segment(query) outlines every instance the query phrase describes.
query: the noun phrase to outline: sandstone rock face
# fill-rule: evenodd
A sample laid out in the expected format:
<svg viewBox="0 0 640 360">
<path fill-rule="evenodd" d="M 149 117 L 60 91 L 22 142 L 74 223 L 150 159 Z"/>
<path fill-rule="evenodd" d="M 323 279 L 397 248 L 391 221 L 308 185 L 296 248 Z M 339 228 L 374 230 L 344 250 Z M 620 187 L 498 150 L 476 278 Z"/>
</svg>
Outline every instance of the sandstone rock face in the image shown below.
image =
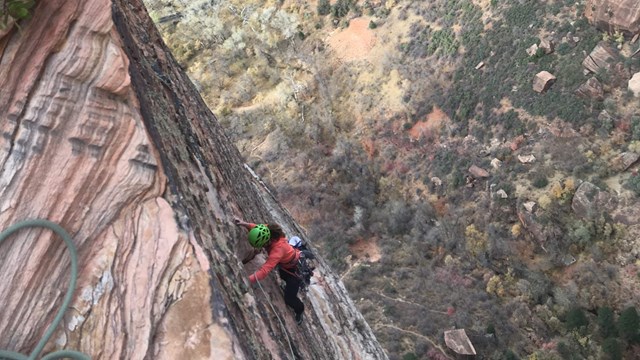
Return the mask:
<svg viewBox="0 0 640 360">
<path fill-rule="evenodd" d="M 613 32 L 614 30 L 623 31 L 629 34 L 637 34 L 640 30 L 640 3 L 636 0 L 588 0 L 585 5 L 585 15 L 591 23 L 595 24 L 601 30 Z"/>
<path fill-rule="evenodd" d="M 78 250 L 80 275 L 72 304 L 44 353 L 59 347 L 81 351 L 96 359 L 284 359 L 383 359 L 387 358 L 362 316 L 358 312 L 339 280 L 320 259 L 317 282 L 306 297 L 306 323 L 296 326 L 273 275 L 258 288 L 251 288 L 245 278 L 260 264 L 254 263 L 244 270 L 240 260 L 249 250 L 245 233 L 230 223 L 234 215 L 257 221 L 278 221 L 289 234 L 303 235 L 302 231 L 261 183 L 242 164 L 239 154 L 164 45 L 140 0 L 51 0 L 38 2 L 32 20 L 21 24 L 22 32 L 10 29 L 0 34 L 0 107 L 2 134 L 0 141 L 0 224 L 3 228 L 26 218 L 45 218 L 61 224 L 71 235 Z M 29 353 L 54 316 L 68 282 L 69 258 L 60 240 L 45 230 L 22 230 L 0 245 L 0 349 Z"/>
<path fill-rule="evenodd" d="M 611 67 L 611 63 L 615 58 L 615 50 L 608 45 L 608 44 L 604 42 L 600 42 L 583 61 L 582 65 L 586 69 L 593 73 L 597 73 L 601 68 L 605 69 L 609 69 Z"/>
<path fill-rule="evenodd" d="M 576 90 L 576 94 L 580 96 L 585 98 L 589 98 L 598 100 L 602 100 L 604 97 L 604 89 L 602 84 L 595 77 L 591 77 L 583 84 Z"/>
</svg>

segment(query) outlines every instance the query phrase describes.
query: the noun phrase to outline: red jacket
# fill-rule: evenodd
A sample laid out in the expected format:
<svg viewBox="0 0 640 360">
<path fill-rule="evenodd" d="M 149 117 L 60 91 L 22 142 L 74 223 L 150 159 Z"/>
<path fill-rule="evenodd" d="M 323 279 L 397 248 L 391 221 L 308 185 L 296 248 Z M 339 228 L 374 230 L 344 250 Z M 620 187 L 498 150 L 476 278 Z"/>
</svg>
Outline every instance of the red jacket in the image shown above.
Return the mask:
<svg viewBox="0 0 640 360">
<path fill-rule="evenodd" d="M 282 268 L 289 269 L 295 267 L 300 255 L 300 251 L 294 248 L 290 245 L 285 237 L 282 237 L 264 246 L 268 253 L 268 257 L 265 263 L 254 273 L 249 276 L 250 283 L 263 280 L 279 263 Z M 251 224 L 252 229 L 256 224 Z"/>
</svg>

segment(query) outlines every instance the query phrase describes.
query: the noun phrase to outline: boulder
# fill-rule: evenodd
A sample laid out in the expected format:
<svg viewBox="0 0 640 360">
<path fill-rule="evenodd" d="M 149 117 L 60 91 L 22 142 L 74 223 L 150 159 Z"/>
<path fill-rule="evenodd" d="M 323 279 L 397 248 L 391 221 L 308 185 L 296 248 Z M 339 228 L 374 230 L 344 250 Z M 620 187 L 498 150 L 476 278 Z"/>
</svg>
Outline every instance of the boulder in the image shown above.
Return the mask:
<svg viewBox="0 0 640 360">
<path fill-rule="evenodd" d="M 602 100 L 604 97 L 604 89 L 602 83 L 594 77 L 591 77 L 576 90 L 576 94 L 581 97 L 586 98 L 598 100 Z"/>
<path fill-rule="evenodd" d="M 474 178 L 486 178 L 490 175 L 488 171 L 475 165 L 472 165 L 468 170 Z"/>
<path fill-rule="evenodd" d="M 612 28 L 623 32 L 630 36 L 640 31 L 640 3 L 636 0 L 586 0 L 584 15 L 589 21 L 601 30 L 610 32 Z"/>
<path fill-rule="evenodd" d="M 508 195 L 504 189 L 501 189 L 497 190 L 496 194 L 499 198 L 506 199 L 508 198 Z"/>
<path fill-rule="evenodd" d="M 529 212 L 533 212 L 533 210 L 536 204 L 534 201 L 528 201 L 523 204 L 524 208 Z"/>
<path fill-rule="evenodd" d="M 509 146 L 512 151 L 515 151 L 519 149 L 520 145 L 524 142 L 525 138 L 523 135 L 519 135 L 511 142 Z"/>
<path fill-rule="evenodd" d="M 640 72 L 637 73 L 636 72 L 628 82 L 628 87 L 629 91 L 633 92 L 634 96 L 636 97 L 640 97 Z"/>
<path fill-rule="evenodd" d="M 546 71 L 541 71 L 534 77 L 533 86 L 533 90 L 539 93 L 541 93 L 549 89 L 556 79 L 556 77 L 550 73 Z"/>
<path fill-rule="evenodd" d="M 543 224 L 539 222 L 535 214 L 529 211 L 522 211 L 522 208 L 518 208 L 517 215 L 523 227 L 532 234 L 535 239 L 542 247 L 544 250 L 544 244 L 548 241 L 562 236 L 563 232 L 558 226 L 552 223 Z"/>
<path fill-rule="evenodd" d="M 602 41 L 596 45 L 589 55 L 584 59 L 582 63 L 583 67 L 593 73 L 597 73 L 601 68 L 605 69 L 609 69 L 611 67 L 611 63 L 616 57 L 616 51 L 610 46 L 605 42 Z"/>
<path fill-rule="evenodd" d="M 545 39 L 541 39 L 541 41 L 538 47 L 543 50 L 545 54 L 550 54 L 554 52 L 554 43 L 552 40 L 544 38 Z"/>
<path fill-rule="evenodd" d="M 467 355 L 476 355 L 476 351 L 473 345 L 467 335 L 464 329 L 456 329 L 454 330 L 449 330 L 444 332 L 444 336 L 446 345 L 451 349 L 458 354 Z"/>
<path fill-rule="evenodd" d="M 518 155 L 517 157 L 520 162 L 524 164 L 531 163 L 533 163 L 536 159 L 534 155 Z"/>
<path fill-rule="evenodd" d="M 530 56 L 535 56 L 537 52 L 538 48 L 538 46 L 537 44 L 533 44 L 533 45 L 526 49 L 527 54 Z"/>
<path fill-rule="evenodd" d="M 611 123 L 615 122 L 615 118 L 605 109 L 599 113 L 597 118 L 599 122 L 604 122 Z"/>
<path fill-rule="evenodd" d="M 496 158 L 493 158 L 491 162 L 491 166 L 495 169 L 497 169 L 501 167 L 502 163 L 502 161 Z"/>
<path fill-rule="evenodd" d="M 603 191 L 595 185 L 589 182 L 583 182 L 577 189 L 573 197 L 571 207 L 575 214 L 579 217 L 585 219 L 594 219 L 604 212 L 610 213 L 617 207 L 617 199 L 607 192 Z"/>
<path fill-rule="evenodd" d="M 625 171 L 634 164 L 640 159 L 640 154 L 633 152 L 623 152 L 613 159 L 612 164 L 612 168 L 617 171 Z"/>
<path fill-rule="evenodd" d="M 571 125 L 565 122 L 561 121 L 554 121 L 548 129 L 555 137 L 564 138 L 575 138 L 581 135 L 574 129 L 573 129 Z"/>
</svg>

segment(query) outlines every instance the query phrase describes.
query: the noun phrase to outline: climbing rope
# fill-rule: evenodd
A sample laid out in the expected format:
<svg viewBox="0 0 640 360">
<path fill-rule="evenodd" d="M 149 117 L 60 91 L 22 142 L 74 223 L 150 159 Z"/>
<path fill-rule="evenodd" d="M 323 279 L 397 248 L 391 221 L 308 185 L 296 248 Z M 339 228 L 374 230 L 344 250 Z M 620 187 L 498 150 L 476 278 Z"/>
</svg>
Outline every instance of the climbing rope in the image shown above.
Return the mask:
<svg viewBox="0 0 640 360">
<path fill-rule="evenodd" d="M 10 351 L 0 350 L 0 360 L 6 359 L 11 360 L 35 360 L 55 331 L 57 326 L 63 318 L 64 314 L 70 303 L 76 284 L 78 272 L 77 267 L 78 267 L 77 252 L 69 234 L 63 228 L 57 224 L 43 219 L 30 219 L 14 224 L 0 233 L 0 243 L 13 233 L 23 228 L 32 227 L 43 227 L 51 230 L 63 239 L 71 256 L 71 274 L 68 288 L 61 307 L 50 326 L 29 356 Z M 76 360 L 91 360 L 90 357 L 80 352 L 69 350 L 59 350 L 44 356 L 41 360 L 52 360 L 68 358 Z"/>
<path fill-rule="evenodd" d="M 277 311 L 273 305 L 270 301 L 268 296 L 264 289 L 262 287 L 259 280 L 258 281 L 256 277 L 256 281 L 264 296 L 270 306 L 272 310 L 279 322 L 284 331 L 287 336 L 286 336 L 289 348 L 291 352 L 292 358 L 293 359 L 295 360 L 295 356 L 288 333 L 284 324 L 278 315 Z M 256 275 L 256 273 L 254 273 L 254 278 Z"/>
</svg>

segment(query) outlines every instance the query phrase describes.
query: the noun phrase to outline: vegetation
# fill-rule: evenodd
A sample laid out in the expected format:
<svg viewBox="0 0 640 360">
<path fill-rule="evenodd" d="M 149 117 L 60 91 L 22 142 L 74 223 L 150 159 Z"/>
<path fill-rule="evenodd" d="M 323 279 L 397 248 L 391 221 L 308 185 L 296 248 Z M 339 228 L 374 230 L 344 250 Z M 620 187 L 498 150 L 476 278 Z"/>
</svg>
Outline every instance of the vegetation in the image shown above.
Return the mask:
<svg viewBox="0 0 640 360">
<path fill-rule="evenodd" d="M 10 20 L 16 22 L 20 20 L 29 18 L 31 15 L 31 11 L 35 4 L 35 0 L 0 0 L 0 29 L 6 27 Z"/>
<path fill-rule="evenodd" d="M 573 308 L 568 312 L 567 317 L 566 323 L 567 329 L 571 330 L 575 329 L 579 329 L 588 325 L 588 321 L 583 310 L 579 308 Z"/>
<path fill-rule="evenodd" d="M 622 289 L 631 281 L 626 273 L 636 268 L 631 235 L 596 203 L 579 215 L 573 203 L 578 186 L 587 180 L 603 189 L 619 176 L 629 193 L 640 193 L 639 177 L 617 171 L 610 165 L 621 152 L 640 151 L 640 116 L 636 99 L 620 95 L 622 73 L 640 71 L 638 59 L 613 59 L 621 65 L 595 75 L 607 88 L 606 100 L 579 98 L 574 91 L 589 78 L 583 75 L 582 60 L 602 38 L 602 34 L 587 23 L 574 1 L 537 2 L 492 0 L 486 9 L 471 0 L 405 1 L 319 1 L 312 7 L 297 2 L 224 0 L 219 2 L 195 1 L 181 7 L 150 0 L 149 8 L 156 19 L 179 12 L 181 20 L 161 25 L 166 39 L 249 164 L 259 174 L 307 231 L 308 238 L 341 277 L 392 359 L 443 357 L 426 338 L 443 347 L 442 329 L 465 327 L 479 353 L 494 359 L 580 359 L 601 354 L 622 359 L 637 347 L 637 314 L 630 310 Z M 361 15 L 364 21 L 364 30 L 377 37 L 373 53 L 384 57 L 339 61 L 329 39 Z M 531 87 L 533 76 L 545 69 L 559 78 L 547 93 L 537 94 Z M 525 49 L 540 42 L 541 34 L 554 34 L 555 52 L 529 55 Z M 472 165 L 487 170 L 489 176 L 476 178 L 468 171 Z M 536 158 L 531 162 L 519 160 L 528 154 Z M 607 40 L 615 47 L 617 38 Z"/>
</svg>

